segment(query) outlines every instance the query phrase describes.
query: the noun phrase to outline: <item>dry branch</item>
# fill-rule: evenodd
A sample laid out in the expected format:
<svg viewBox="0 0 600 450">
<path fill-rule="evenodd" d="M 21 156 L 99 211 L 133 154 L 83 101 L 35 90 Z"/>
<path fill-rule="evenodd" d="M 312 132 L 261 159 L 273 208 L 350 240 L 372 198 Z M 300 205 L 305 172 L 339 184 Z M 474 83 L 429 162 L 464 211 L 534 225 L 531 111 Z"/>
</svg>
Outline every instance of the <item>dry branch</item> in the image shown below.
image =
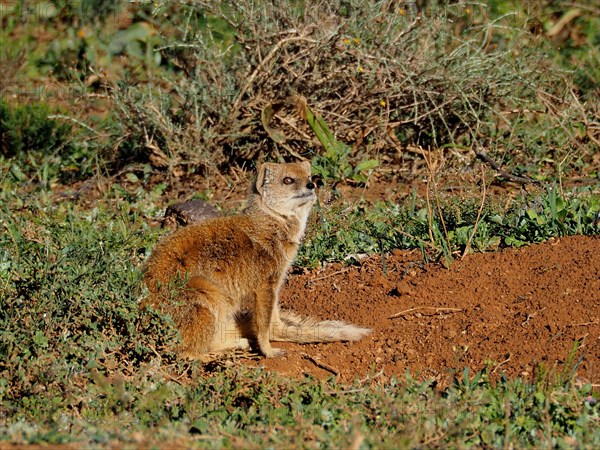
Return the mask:
<svg viewBox="0 0 600 450">
<path fill-rule="evenodd" d="M 433 310 L 433 314 L 423 314 L 429 316 L 440 314 L 446 314 L 463 311 L 463 308 L 439 307 L 422 306 L 420 307 L 416 307 L 405 310 L 388 317 L 388 319 L 392 319 L 396 318 L 401 317 L 407 314 L 424 310 Z"/>
<path fill-rule="evenodd" d="M 476 151 L 475 153 L 478 158 L 487 163 L 496 171 L 503 177 L 510 181 L 511 181 L 523 184 L 535 183 L 539 183 L 539 182 L 528 177 L 519 176 L 511 174 L 502 169 L 500 165 L 485 153 L 482 151 Z"/>
<path fill-rule="evenodd" d="M 319 361 L 313 357 L 307 354 L 302 354 L 303 358 L 308 360 L 318 367 L 331 373 L 337 377 L 338 376 L 339 376 L 340 371 L 331 366 L 325 363 Z"/>
</svg>

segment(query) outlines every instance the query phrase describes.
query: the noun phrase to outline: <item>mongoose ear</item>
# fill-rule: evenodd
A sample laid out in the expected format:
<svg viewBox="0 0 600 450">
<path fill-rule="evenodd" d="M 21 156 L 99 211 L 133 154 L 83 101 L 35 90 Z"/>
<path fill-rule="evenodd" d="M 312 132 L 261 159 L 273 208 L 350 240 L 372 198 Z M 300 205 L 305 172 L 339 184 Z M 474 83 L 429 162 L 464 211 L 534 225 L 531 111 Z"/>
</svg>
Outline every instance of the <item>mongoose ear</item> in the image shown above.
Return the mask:
<svg viewBox="0 0 600 450">
<path fill-rule="evenodd" d="M 309 161 L 302 161 L 301 164 L 304 170 L 305 169 L 310 175 L 311 171 L 311 162 Z"/>
<path fill-rule="evenodd" d="M 261 195 L 263 194 L 264 186 L 266 183 L 269 176 L 269 163 L 263 163 L 259 168 L 255 185 L 256 192 L 257 192 Z"/>
</svg>

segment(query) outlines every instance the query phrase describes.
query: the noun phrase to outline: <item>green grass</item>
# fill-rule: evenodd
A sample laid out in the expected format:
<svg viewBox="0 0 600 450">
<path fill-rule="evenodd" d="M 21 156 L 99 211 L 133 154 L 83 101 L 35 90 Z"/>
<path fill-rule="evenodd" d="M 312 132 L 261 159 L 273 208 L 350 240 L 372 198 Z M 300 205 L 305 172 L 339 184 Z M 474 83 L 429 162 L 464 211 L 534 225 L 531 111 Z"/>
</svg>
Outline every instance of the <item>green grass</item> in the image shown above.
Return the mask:
<svg viewBox="0 0 600 450">
<path fill-rule="evenodd" d="M 9 437 L 26 442 L 62 443 L 73 442 L 83 445 L 107 445 L 117 441 L 127 445 L 146 441 L 167 443 L 175 442 L 202 447 L 231 446 L 248 448 L 325 446 L 347 447 L 359 440 L 363 448 L 437 446 L 481 446 L 498 447 L 508 444 L 516 446 L 568 446 L 593 447 L 598 445 L 598 434 L 592 431 L 599 415 L 597 408 L 589 398 L 590 388 L 551 388 L 542 384 L 528 385 L 518 381 L 503 381 L 491 386 L 485 379 L 485 373 L 476 375 L 473 379 L 459 380 L 441 395 L 428 383 L 417 382 L 409 377 L 403 381 L 390 380 L 384 384 L 357 383 L 347 386 L 312 380 L 292 381 L 258 370 L 238 368 L 224 370 L 191 385 L 182 386 L 172 381 L 154 380 L 141 385 L 117 378 L 110 381 L 96 374 L 88 387 L 91 400 L 68 411 L 58 411 L 47 416 L 48 421 L 29 422 L 25 416 L 5 429 Z"/>
</svg>

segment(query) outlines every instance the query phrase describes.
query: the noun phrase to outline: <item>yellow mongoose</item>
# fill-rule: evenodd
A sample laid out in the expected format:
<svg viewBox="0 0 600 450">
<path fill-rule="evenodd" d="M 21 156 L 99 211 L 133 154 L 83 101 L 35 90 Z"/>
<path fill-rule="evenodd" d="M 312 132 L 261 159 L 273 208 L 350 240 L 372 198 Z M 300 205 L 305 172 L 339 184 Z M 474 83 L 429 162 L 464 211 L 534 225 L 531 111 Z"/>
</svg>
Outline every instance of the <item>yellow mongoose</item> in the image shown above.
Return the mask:
<svg viewBox="0 0 600 450">
<path fill-rule="evenodd" d="M 150 292 L 144 303 L 171 314 L 181 334 L 182 343 L 178 353 L 189 358 L 201 358 L 208 353 L 234 348 L 248 348 L 252 342 L 266 358 L 283 354 L 282 350 L 272 348 L 270 341 L 283 341 L 303 343 L 358 340 L 372 331 L 338 321 L 319 321 L 309 318 L 301 318 L 292 312 L 279 309 L 278 295 L 303 235 L 310 210 L 316 199 L 315 186 L 311 180 L 309 162 L 281 164 L 266 163 L 261 166 L 249 197 L 247 207 L 240 215 L 219 217 L 184 227 L 162 239 L 147 262 L 144 280 Z"/>
</svg>

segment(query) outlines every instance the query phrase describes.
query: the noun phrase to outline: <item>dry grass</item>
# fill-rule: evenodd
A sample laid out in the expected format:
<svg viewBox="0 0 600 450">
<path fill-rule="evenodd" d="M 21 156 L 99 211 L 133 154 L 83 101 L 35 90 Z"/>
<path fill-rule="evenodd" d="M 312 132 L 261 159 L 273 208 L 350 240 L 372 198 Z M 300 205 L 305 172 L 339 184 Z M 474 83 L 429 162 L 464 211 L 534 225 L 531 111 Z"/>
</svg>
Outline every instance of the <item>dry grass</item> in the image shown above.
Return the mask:
<svg viewBox="0 0 600 450">
<path fill-rule="evenodd" d="M 325 119 L 340 140 L 352 146 L 351 159 L 358 161 L 368 155 L 388 162 L 426 153 L 428 148 L 449 147 L 452 162 L 463 167 L 475 158 L 475 151 L 480 145 L 509 160 L 521 153 L 542 151 L 528 144 L 538 136 L 522 135 L 523 124 L 560 129 L 560 133 L 547 138 L 546 145 L 564 148 L 563 157 L 571 150 L 590 155 L 599 135 L 589 106 L 579 102 L 569 83 L 543 59 L 543 39 L 522 28 L 505 29 L 503 20 L 492 21 L 459 5 L 428 10 L 417 16 L 397 2 L 348 2 L 318 2 L 304 9 L 293 2 L 200 2 L 192 6 L 182 3 L 174 7 L 179 16 L 176 34 L 171 35 L 161 50 L 165 59 L 182 70 L 177 77 L 160 81 L 160 90 L 130 87 L 114 94 L 120 107 L 126 151 L 135 147 L 156 166 L 187 164 L 206 168 L 242 166 L 262 158 L 281 159 L 312 156 L 322 152 L 319 142 L 288 100 L 293 96 L 303 96 L 311 108 Z M 589 124 L 586 137 L 573 132 L 574 122 Z M 268 128 L 260 119 L 266 109 L 269 113 Z"/>
</svg>

